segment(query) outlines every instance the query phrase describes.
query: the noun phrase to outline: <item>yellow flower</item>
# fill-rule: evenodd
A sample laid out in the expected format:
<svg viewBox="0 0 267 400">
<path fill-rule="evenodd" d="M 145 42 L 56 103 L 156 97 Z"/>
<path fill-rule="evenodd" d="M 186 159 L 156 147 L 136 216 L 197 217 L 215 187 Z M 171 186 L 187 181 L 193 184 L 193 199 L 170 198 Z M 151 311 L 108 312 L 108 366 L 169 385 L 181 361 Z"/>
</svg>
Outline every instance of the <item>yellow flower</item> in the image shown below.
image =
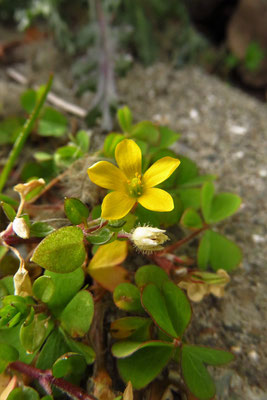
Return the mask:
<svg viewBox="0 0 267 400">
<path fill-rule="evenodd" d="M 169 193 L 161 189 L 154 187 L 166 180 L 180 164 L 180 160 L 170 157 L 165 157 L 156 161 L 142 176 L 142 157 L 140 148 L 133 140 L 125 139 L 116 146 L 115 157 L 118 167 L 107 161 L 99 161 L 88 169 L 89 178 L 96 184 L 102 187 L 113 191 L 105 196 L 102 205 L 102 212 L 101 217 L 105 219 L 119 219 L 127 215 L 134 205 L 138 202 L 144 207 L 150 210 L 164 212 L 171 211 L 174 207 L 173 200 Z"/>
</svg>

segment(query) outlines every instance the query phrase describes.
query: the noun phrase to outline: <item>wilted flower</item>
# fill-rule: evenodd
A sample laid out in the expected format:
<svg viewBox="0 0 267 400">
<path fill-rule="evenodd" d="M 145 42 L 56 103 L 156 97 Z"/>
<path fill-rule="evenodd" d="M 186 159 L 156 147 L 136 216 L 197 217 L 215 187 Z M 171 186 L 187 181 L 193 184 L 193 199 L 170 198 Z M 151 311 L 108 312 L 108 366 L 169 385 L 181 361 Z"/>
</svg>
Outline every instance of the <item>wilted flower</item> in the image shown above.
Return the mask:
<svg viewBox="0 0 267 400">
<path fill-rule="evenodd" d="M 18 269 L 18 270 L 14 276 L 13 281 L 14 279 L 14 283 L 15 295 L 16 295 L 24 297 L 31 296 L 32 294 L 32 287 L 30 278 L 27 270 L 23 266 Z"/>
<path fill-rule="evenodd" d="M 28 239 L 30 236 L 30 229 L 24 218 L 20 217 L 16 217 L 13 221 L 12 226 L 13 230 L 16 234 L 18 236 L 24 239 Z"/>
<path fill-rule="evenodd" d="M 230 278 L 226 271 L 220 268 L 216 273 L 212 273 L 199 271 L 195 272 L 186 280 L 179 282 L 178 286 L 184 289 L 186 289 L 189 299 L 195 302 L 199 302 L 207 295 L 212 294 L 218 297 L 223 297 L 224 293 L 224 288 L 230 280 Z"/>
<path fill-rule="evenodd" d="M 143 226 L 145 227 L 137 227 L 131 234 L 130 240 L 131 238 L 131 240 L 139 250 L 147 252 L 156 251 L 162 250 L 163 248 L 161 245 L 168 240 L 169 240 L 168 236 L 164 233 L 167 231 L 147 226 Z"/>
<path fill-rule="evenodd" d="M 45 184 L 45 183 L 44 179 L 40 178 L 41 179 L 34 179 L 26 183 L 21 183 L 14 186 L 14 190 L 24 197 L 30 192 L 38 187 L 44 186 Z"/>
</svg>

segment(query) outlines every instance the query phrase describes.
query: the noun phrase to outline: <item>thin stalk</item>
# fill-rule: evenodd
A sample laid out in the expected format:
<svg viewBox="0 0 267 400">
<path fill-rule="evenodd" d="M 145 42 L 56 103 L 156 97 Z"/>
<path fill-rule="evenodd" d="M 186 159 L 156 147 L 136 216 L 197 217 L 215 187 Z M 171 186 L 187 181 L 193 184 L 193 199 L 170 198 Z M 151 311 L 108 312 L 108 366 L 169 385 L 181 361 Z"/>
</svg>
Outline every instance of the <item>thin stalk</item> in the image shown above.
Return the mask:
<svg viewBox="0 0 267 400">
<path fill-rule="evenodd" d="M 30 133 L 45 101 L 52 84 L 53 76 L 51 75 L 45 88 L 34 109 L 32 113 L 25 123 L 13 146 L 6 164 L 5 165 L 0 176 L 0 193 L 1 193 L 6 183 L 10 173 Z"/>
<path fill-rule="evenodd" d="M 26 364 L 20 361 L 16 361 L 9 364 L 9 368 L 20 372 L 34 379 L 38 380 L 43 387 L 45 386 L 49 387 L 50 385 L 54 385 L 62 391 L 67 394 L 72 398 L 82 400 L 97 400 L 94 396 L 88 394 L 77 386 L 61 378 L 55 378 L 52 374 L 50 370 L 42 370 Z"/>
<path fill-rule="evenodd" d="M 190 235 L 181 240 L 176 242 L 171 245 L 166 247 L 166 248 L 157 254 L 173 253 L 172 252 L 177 249 L 183 245 L 187 243 L 197 236 L 202 232 L 209 228 L 209 225 L 206 225 L 201 228 L 195 231 Z"/>
</svg>

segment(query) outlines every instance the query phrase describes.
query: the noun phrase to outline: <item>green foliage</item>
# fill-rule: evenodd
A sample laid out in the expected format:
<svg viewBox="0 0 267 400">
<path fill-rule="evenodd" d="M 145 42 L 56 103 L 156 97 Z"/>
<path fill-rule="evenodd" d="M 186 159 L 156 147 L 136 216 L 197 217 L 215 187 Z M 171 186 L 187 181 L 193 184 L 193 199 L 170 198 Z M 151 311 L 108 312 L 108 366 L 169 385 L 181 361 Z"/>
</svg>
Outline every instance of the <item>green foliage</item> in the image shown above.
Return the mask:
<svg viewBox="0 0 267 400">
<path fill-rule="evenodd" d="M 36 249 L 31 260 L 50 271 L 60 273 L 72 272 L 83 264 L 86 256 L 83 241 L 83 234 L 80 228 L 72 226 L 74 227 L 64 227 L 50 234 L 42 241 Z"/>
<path fill-rule="evenodd" d="M 87 207 L 78 199 L 72 198 L 66 198 L 64 202 L 64 207 L 65 213 L 68 218 L 72 224 L 77 225 L 81 224 L 82 222 L 86 222 L 86 221 L 89 216 L 89 211 Z"/>
<path fill-rule="evenodd" d="M 5 195 L 1 199 L 1 212 L 3 216 L 3 229 L 0 250 L 0 271 L 4 276 L 0 281 L 0 368 L 3 372 L 15 359 L 46 372 L 56 385 L 66 381 L 81 385 L 87 379 L 91 369 L 87 367 L 100 357 L 103 330 L 106 326 L 106 314 L 102 313 L 102 306 L 108 298 L 107 290 L 112 292 L 114 303 L 118 310 L 119 318 L 114 320 L 114 307 L 109 309 L 110 333 L 115 342 L 107 335 L 107 347 L 117 359 L 118 372 L 126 383 L 130 381 L 135 389 L 143 389 L 172 361 L 181 373 L 188 391 L 199 400 L 211 400 L 215 395 L 215 385 L 205 365 L 222 365 L 232 360 L 232 354 L 226 351 L 197 346 L 188 342 L 185 333 L 191 321 L 192 313 L 188 297 L 178 285 L 226 285 L 226 276 L 213 273 L 221 269 L 230 272 L 241 263 L 242 253 L 235 243 L 216 231 L 213 226 L 230 217 L 237 211 L 241 203 L 239 196 L 231 193 L 215 193 L 215 174 L 200 175 L 196 163 L 187 157 L 178 155 L 168 148 L 181 136 L 167 127 L 145 121 L 135 124 L 129 107 L 122 107 L 117 114 L 119 125 L 124 133 L 113 132 L 106 137 L 101 154 L 105 158 L 113 159 L 117 144 L 126 137 L 136 140 L 142 152 L 144 172 L 156 161 L 167 156 L 181 159 L 181 165 L 169 178 L 157 186 L 173 195 L 174 209 L 169 212 L 153 212 L 139 205 L 123 218 L 104 221 L 101 216 L 101 205 L 97 204 L 90 212 L 86 204 L 77 198 L 67 197 L 64 201 L 64 210 L 67 218 L 57 230 L 45 220 L 30 221 L 31 202 L 43 183 L 36 181 L 20 186 L 23 194 L 20 205 Z M 90 144 L 88 132 L 79 130 L 74 137 L 70 135 L 71 142 L 60 147 L 52 154 L 41 152 L 34 153 L 37 163 L 25 167 L 23 173 L 29 177 L 37 170 L 41 173 L 48 164 L 47 177 L 51 178 L 52 170 L 57 173 L 88 151 Z M 36 123 L 38 133 L 63 138 L 68 123 L 58 113 L 46 108 Z M 16 247 L 15 256 L 21 250 L 18 246 L 22 240 L 34 246 L 30 264 L 19 257 L 20 265 L 13 265 L 10 259 L 10 243 Z M 143 249 L 156 247 L 158 251 L 149 255 L 151 264 L 145 266 L 141 256 L 136 260 L 132 248 L 128 249 L 126 241 L 134 243 L 139 251 L 138 240 L 145 240 Z M 10 399 L 39 399 L 38 392 L 26 385 L 11 391 Z M 28 91 L 21 97 L 22 105 L 28 113 L 35 109 L 42 92 Z M 30 237 L 25 239 L 14 234 L 11 222 L 16 218 L 24 218 L 30 230 Z M 164 231 L 152 228 L 170 227 L 170 235 L 174 238 L 178 231 L 179 240 L 168 247 L 158 249 L 158 236 L 165 237 Z M 174 252 L 194 238 L 196 241 L 189 251 L 185 247 L 181 256 Z M 145 238 L 133 236 L 140 226 Z M 128 250 L 130 250 L 130 261 L 124 265 Z M 133 273 L 137 263 L 140 267 Z"/>
</svg>

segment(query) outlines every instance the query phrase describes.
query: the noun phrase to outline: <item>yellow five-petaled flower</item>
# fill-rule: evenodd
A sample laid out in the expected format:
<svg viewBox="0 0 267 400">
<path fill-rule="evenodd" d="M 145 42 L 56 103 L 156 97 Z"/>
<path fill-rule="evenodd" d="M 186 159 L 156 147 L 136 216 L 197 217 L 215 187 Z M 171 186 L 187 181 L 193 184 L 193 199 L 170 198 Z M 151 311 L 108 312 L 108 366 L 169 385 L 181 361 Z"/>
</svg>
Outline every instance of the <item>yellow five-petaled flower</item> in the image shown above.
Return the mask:
<svg viewBox="0 0 267 400">
<path fill-rule="evenodd" d="M 107 161 L 101 161 L 96 163 L 88 169 L 89 178 L 96 184 L 104 188 L 112 190 L 112 192 L 106 195 L 102 204 L 102 212 L 101 217 L 108 220 L 123 218 L 138 201 L 144 207 L 150 210 L 164 212 L 171 211 L 174 207 L 173 200 L 169 193 L 161 189 L 154 187 L 166 180 L 180 164 L 179 160 L 168 156 L 162 158 L 157 161 L 142 175 L 142 155 L 139 147 L 133 140 L 125 139 L 116 146 L 115 153 L 115 158 L 119 168 Z"/>
</svg>

